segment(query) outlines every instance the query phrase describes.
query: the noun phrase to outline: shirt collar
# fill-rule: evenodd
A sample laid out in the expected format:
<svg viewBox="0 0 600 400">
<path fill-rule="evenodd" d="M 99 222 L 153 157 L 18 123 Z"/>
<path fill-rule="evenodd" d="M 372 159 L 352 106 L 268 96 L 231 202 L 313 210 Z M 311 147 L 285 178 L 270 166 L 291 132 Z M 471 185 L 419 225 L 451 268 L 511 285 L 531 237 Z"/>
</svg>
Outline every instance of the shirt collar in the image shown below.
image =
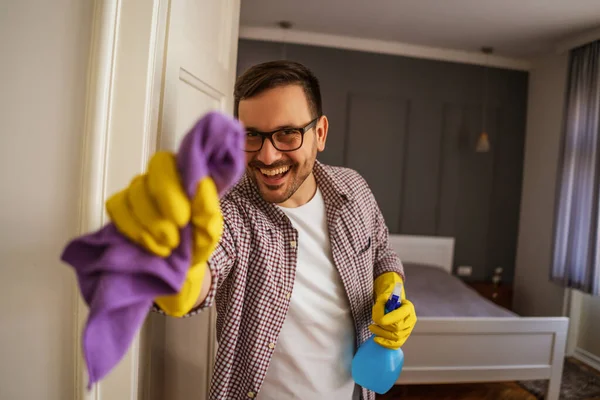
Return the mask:
<svg viewBox="0 0 600 400">
<path fill-rule="evenodd" d="M 337 211 L 349 201 L 354 200 L 348 187 L 341 184 L 339 177 L 337 177 L 331 168 L 316 160 L 313 169 L 313 173 L 315 177 L 317 184 L 321 191 L 327 208 L 331 211 Z M 272 222 L 277 223 L 287 219 L 286 214 L 273 204 L 265 201 L 261 196 L 255 185 L 246 173 L 243 177 L 240 185 L 244 194 L 249 197 L 258 210 L 267 215 Z"/>
<path fill-rule="evenodd" d="M 326 166 L 317 160 L 314 166 L 313 171 L 318 185 L 324 193 L 327 192 L 327 196 L 330 200 L 341 204 L 353 199 L 348 187 L 341 184 L 340 178 L 336 176 L 330 167 Z"/>
</svg>

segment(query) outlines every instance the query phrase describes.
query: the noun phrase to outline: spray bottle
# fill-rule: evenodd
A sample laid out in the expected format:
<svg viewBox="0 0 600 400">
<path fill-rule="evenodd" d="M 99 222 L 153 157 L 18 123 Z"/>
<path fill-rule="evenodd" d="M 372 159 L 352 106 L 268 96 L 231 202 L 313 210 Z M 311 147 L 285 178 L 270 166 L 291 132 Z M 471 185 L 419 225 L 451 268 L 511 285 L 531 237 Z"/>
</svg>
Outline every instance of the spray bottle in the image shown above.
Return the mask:
<svg viewBox="0 0 600 400">
<path fill-rule="evenodd" d="M 373 334 L 369 339 L 360 346 L 352 362 L 352 375 L 354 380 L 357 384 L 378 394 L 384 394 L 388 392 L 398 379 L 402 369 L 404 361 L 404 352 L 400 349 L 389 349 L 378 344 L 374 340 L 375 336 Z M 394 288 L 393 292 L 385 305 L 385 312 L 386 314 L 400 307 L 401 303 L 402 283 L 397 283 Z"/>
</svg>

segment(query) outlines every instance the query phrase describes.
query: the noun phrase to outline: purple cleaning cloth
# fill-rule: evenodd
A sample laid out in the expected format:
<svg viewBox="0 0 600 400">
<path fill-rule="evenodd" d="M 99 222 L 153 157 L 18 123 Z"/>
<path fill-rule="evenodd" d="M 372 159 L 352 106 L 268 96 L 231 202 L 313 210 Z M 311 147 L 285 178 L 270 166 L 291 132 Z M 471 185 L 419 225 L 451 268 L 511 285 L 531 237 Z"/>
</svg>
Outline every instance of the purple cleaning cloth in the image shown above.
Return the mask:
<svg viewBox="0 0 600 400">
<path fill-rule="evenodd" d="M 64 249 L 61 259 L 74 268 L 82 296 L 89 308 L 89 315 L 82 334 L 82 346 L 89 377 L 88 389 L 107 375 L 123 357 L 146 317 L 156 297 L 178 293 L 184 282 L 191 261 L 192 241 L 192 228 L 189 224 L 180 231 L 180 245 L 166 258 L 155 256 L 120 234 L 113 223 L 109 223 L 97 231 L 75 238 Z M 245 167 L 245 157 L 243 151 L 244 130 L 238 121 L 217 112 L 211 112 L 198 121 L 184 138 L 176 156 L 178 170 L 185 190 L 191 199 L 195 194 L 198 181 L 207 176 L 211 176 L 221 197 L 240 179 Z"/>
</svg>

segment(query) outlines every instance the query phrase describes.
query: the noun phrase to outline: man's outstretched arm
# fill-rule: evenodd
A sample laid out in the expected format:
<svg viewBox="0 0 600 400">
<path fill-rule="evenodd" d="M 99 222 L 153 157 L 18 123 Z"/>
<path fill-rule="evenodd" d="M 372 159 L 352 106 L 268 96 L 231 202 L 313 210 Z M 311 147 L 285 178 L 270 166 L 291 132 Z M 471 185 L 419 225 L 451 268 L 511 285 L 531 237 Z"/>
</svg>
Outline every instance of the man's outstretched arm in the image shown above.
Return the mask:
<svg viewBox="0 0 600 400">
<path fill-rule="evenodd" d="M 150 161 L 147 173 L 136 177 L 128 187 L 110 198 L 107 202 L 107 212 L 120 233 L 144 249 L 158 257 L 171 257 L 174 263 L 179 262 L 178 269 L 187 268 L 183 284 L 176 293 L 156 297 L 154 310 L 176 317 L 186 316 L 195 308 L 203 308 L 209 306 L 214 298 L 219 278 L 226 275 L 235 261 L 235 255 L 233 239 L 229 225 L 225 223 L 221 210 L 216 186 L 210 177 L 205 177 L 198 182 L 194 198 L 188 198 L 181 184 L 174 155 L 166 152 L 159 152 L 154 155 Z M 182 261 L 191 265 L 181 265 Z"/>
</svg>

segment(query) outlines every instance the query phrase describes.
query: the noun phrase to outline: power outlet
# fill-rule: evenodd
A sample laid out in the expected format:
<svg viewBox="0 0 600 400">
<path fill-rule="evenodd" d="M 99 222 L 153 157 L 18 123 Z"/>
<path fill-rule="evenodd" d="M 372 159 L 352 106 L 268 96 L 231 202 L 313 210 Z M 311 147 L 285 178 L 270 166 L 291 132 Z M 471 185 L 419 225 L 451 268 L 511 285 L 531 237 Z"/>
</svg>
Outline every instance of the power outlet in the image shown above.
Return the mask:
<svg viewBox="0 0 600 400">
<path fill-rule="evenodd" d="M 460 276 L 471 276 L 472 274 L 472 266 L 459 266 L 457 270 L 457 274 Z"/>
</svg>

